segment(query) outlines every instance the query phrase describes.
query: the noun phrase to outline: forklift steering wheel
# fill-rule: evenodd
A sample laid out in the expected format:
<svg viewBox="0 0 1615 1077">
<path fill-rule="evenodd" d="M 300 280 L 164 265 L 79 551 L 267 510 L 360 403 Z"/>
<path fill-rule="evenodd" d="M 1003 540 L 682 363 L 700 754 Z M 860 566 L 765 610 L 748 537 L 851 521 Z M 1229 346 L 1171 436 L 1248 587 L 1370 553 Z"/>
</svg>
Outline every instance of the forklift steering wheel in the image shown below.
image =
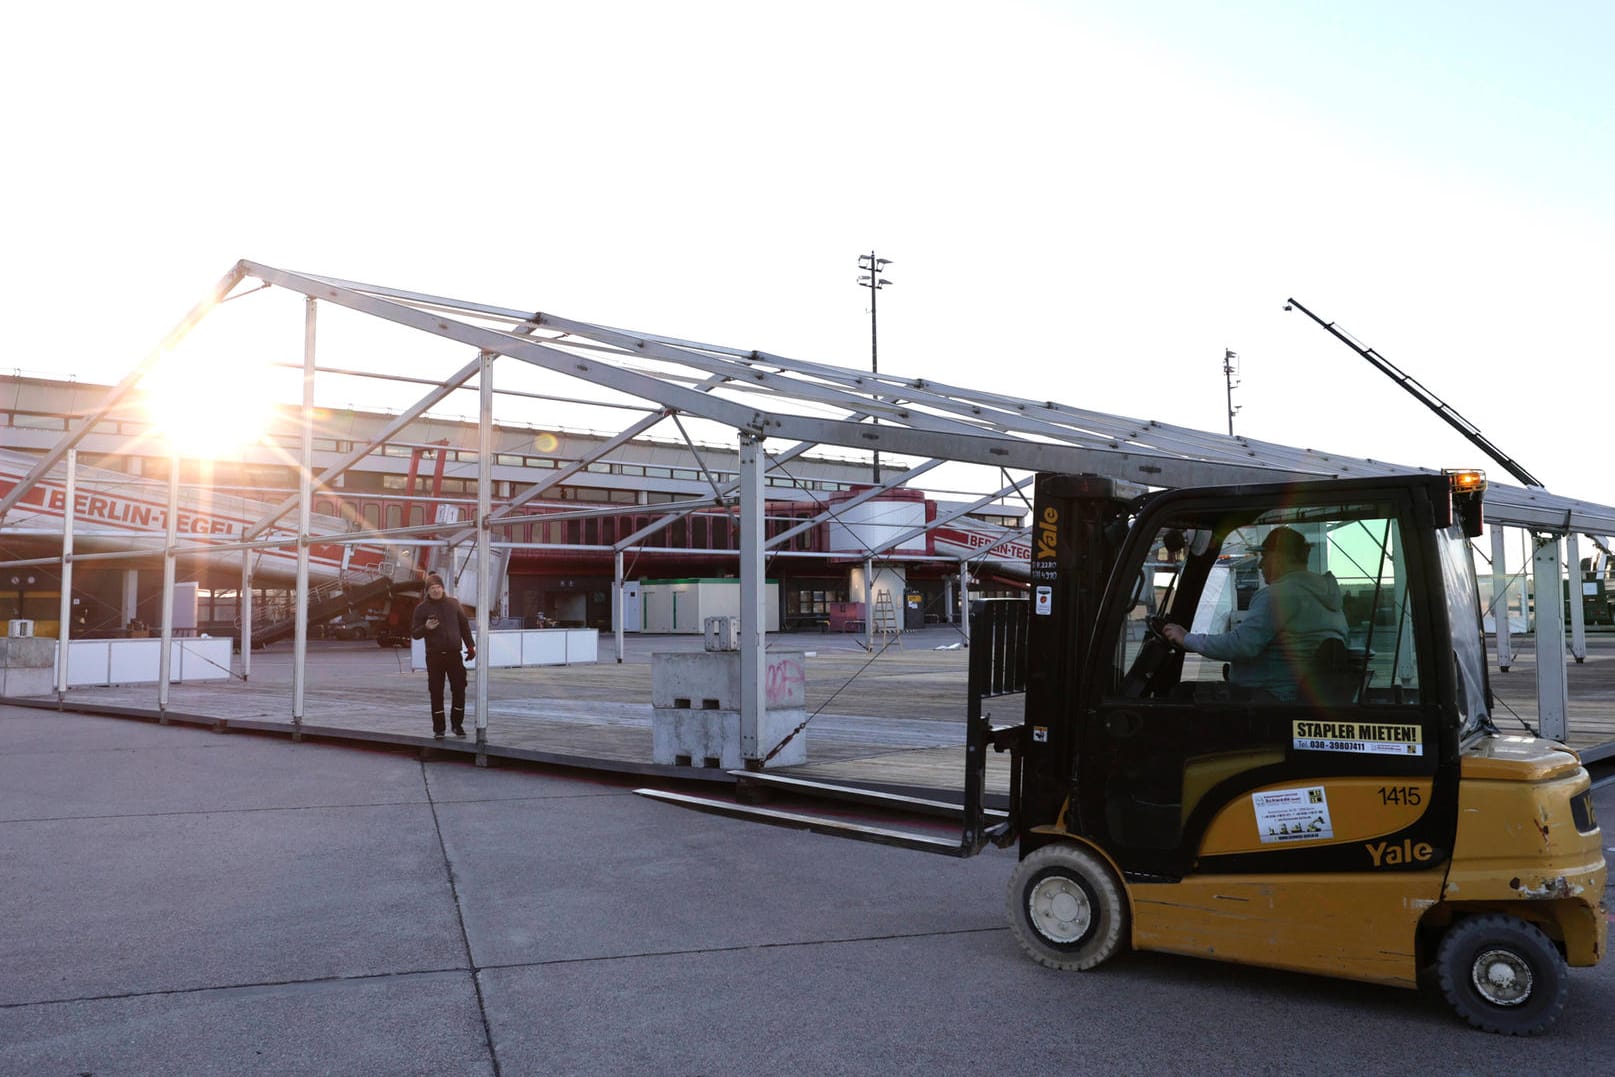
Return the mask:
<svg viewBox="0 0 1615 1077">
<path fill-rule="evenodd" d="M 1147 635 L 1151 638 L 1157 640 L 1171 652 L 1181 649 L 1176 645 L 1164 634 L 1164 628 L 1167 623 L 1166 618 L 1162 615 L 1149 615 L 1144 621 Z"/>
</svg>

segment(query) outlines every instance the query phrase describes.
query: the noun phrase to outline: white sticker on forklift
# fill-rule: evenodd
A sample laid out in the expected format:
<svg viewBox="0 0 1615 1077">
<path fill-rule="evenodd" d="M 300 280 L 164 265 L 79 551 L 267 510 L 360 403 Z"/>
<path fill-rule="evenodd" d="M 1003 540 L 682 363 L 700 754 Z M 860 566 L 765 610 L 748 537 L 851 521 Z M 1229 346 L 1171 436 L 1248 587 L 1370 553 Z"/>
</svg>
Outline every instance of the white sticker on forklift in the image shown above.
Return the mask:
<svg viewBox="0 0 1615 1077">
<path fill-rule="evenodd" d="M 1391 724 L 1363 722 L 1298 720 L 1293 723 L 1294 750 L 1325 751 L 1410 756 L 1422 756 L 1422 727 L 1417 724 Z"/>
<path fill-rule="evenodd" d="M 1252 802 L 1260 839 L 1263 844 L 1331 839 L 1334 835 L 1324 786 L 1265 791 L 1252 794 Z"/>
<path fill-rule="evenodd" d="M 1039 585 L 1036 589 L 1034 611 L 1038 615 L 1050 615 L 1052 611 L 1052 587 Z"/>
</svg>

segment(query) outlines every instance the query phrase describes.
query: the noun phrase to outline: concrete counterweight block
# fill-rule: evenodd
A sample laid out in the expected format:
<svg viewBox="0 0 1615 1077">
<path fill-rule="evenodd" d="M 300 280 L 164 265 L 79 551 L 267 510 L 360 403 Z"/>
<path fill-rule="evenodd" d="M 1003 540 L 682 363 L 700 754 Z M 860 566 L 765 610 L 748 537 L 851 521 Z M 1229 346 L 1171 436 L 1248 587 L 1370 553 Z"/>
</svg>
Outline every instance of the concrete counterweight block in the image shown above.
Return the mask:
<svg viewBox="0 0 1615 1077">
<path fill-rule="evenodd" d="M 57 640 L 27 636 L 9 637 L 0 637 L 0 697 L 20 697 L 50 695 L 55 689 L 55 663 Z"/>
<path fill-rule="evenodd" d="M 653 763 L 737 769 L 745 767 L 749 759 L 742 749 L 740 651 L 710 651 L 693 653 L 662 653 L 653 655 Z M 756 761 L 764 758 L 806 719 L 804 652 L 786 651 L 767 654 L 764 685 L 765 708 L 758 722 Z M 807 762 L 805 731 L 796 735 L 768 764 L 772 768 Z"/>
</svg>

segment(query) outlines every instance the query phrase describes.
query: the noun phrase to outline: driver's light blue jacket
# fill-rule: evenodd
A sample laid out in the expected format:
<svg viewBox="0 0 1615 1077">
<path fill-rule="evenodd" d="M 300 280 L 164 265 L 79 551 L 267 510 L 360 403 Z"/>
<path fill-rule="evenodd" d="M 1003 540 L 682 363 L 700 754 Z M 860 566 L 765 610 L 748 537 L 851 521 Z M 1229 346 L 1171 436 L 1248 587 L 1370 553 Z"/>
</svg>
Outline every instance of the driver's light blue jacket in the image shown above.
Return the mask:
<svg viewBox="0 0 1615 1077">
<path fill-rule="evenodd" d="M 1347 640 L 1348 629 L 1340 587 L 1333 575 L 1297 570 L 1282 577 L 1256 593 L 1245 617 L 1233 631 L 1215 634 L 1188 633 L 1183 640 L 1185 648 L 1211 659 L 1230 661 L 1229 681 L 1236 686 L 1265 689 L 1281 699 L 1296 699 L 1300 682 L 1321 645 L 1327 639 Z"/>
</svg>

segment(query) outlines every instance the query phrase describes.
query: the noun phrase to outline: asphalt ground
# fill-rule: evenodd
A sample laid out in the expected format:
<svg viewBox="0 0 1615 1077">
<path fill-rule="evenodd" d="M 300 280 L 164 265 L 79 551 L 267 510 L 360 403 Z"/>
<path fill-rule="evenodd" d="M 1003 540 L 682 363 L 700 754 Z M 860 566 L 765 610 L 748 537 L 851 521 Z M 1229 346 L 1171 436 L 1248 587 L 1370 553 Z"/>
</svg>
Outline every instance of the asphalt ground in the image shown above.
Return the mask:
<svg viewBox="0 0 1615 1077">
<path fill-rule="evenodd" d="M 966 862 L 692 813 L 635 796 L 629 784 L 554 770 L 478 768 L 463 761 L 0 705 L 0 1073 L 8 1075 L 235 1074 L 710 1074 L 1219 1073 L 1598 1072 L 1608 1061 L 1615 963 L 1574 971 L 1567 1015 L 1548 1037 L 1516 1041 L 1468 1030 L 1435 995 L 1160 955 L 1127 954 L 1090 973 L 1052 973 L 1022 957 L 1003 922 L 1004 889 L 1014 856 L 998 850 Z M 1604 818 L 1615 818 L 1615 782 L 1597 792 Z"/>
</svg>

